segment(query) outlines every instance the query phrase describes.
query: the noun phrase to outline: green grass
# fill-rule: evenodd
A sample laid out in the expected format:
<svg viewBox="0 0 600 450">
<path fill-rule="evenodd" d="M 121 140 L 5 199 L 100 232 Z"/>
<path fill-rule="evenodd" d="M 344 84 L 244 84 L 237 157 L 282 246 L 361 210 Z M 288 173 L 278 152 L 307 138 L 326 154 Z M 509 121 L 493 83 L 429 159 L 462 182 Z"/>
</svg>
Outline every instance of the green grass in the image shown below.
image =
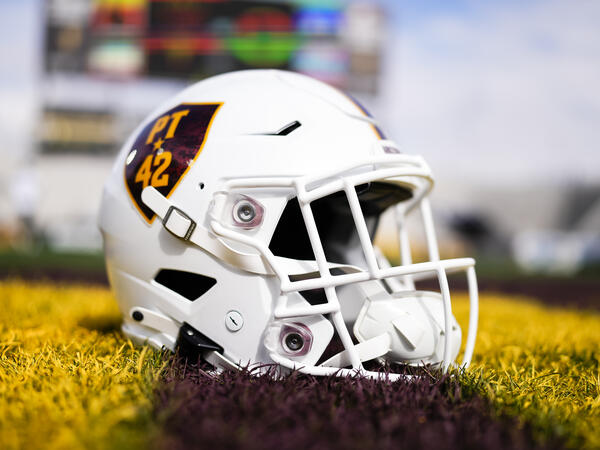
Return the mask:
<svg viewBox="0 0 600 450">
<path fill-rule="evenodd" d="M 75 251 L 69 252 L 57 251 L 44 247 L 38 251 L 30 252 L 7 249 L 0 249 L 0 271 L 15 276 L 36 272 L 42 274 L 46 271 L 59 271 L 64 270 L 70 273 L 103 277 L 105 272 L 104 257 L 102 251 L 92 252 L 79 252 Z M 544 274 L 535 274 L 524 272 L 515 262 L 508 258 L 497 257 L 493 258 L 477 258 L 477 273 L 479 278 L 494 280 L 538 280 L 553 279 L 558 280 L 574 278 L 568 275 Z M 584 266 L 574 277 L 575 279 L 596 280 L 600 277 L 600 264 Z M 393 262 L 397 264 L 397 255 L 393 252 L 396 250 L 390 250 L 388 255 L 392 257 Z"/>
<path fill-rule="evenodd" d="M 5 249 L 0 251 L 0 270 L 15 272 L 36 269 L 71 269 L 103 273 L 104 269 L 104 258 L 102 252 L 59 252 L 44 248 L 34 252 L 29 252 Z"/>
</svg>

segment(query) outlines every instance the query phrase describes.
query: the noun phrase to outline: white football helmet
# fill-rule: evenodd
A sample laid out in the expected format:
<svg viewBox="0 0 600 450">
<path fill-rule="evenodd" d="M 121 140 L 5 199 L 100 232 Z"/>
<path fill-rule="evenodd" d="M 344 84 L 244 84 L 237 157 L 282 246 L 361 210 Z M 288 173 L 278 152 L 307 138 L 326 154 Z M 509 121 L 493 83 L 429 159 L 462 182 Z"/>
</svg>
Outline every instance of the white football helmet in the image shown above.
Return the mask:
<svg viewBox="0 0 600 450">
<path fill-rule="evenodd" d="M 429 167 L 421 157 L 401 154 L 393 142 L 385 139 L 373 118 L 353 99 L 335 89 L 303 75 L 275 70 L 253 70 L 224 74 L 196 83 L 162 105 L 136 129 L 121 151 L 104 189 L 99 219 L 110 282 L 124 316 L 123 331 L 134 340 L 204 358 L 219 369 L 276 364 L 284 372 L 295 369 L 312 375 L 380 374 L 363 368 L 364 361 L 441 365 L 444 370 L 457 358 L 461 344 L 461 329 L 452 314 L 447 271 L 466 271 L 470 293 L 470 320 L 462 366 L 468 366 L 473 352 L 477 325 L 478 298 L 473 258 L 440 260 L 428 198 L 433 182 Z M 386 209 L 395 208 L 401 255 L 401 264 L 393 266 L 372 243 L 379 218 Z M 429 262 L 413 263 L 404 218 L 414 210 L 420 210 L 428 247 Z M 415 281 L 437 277 L 440 293 L 415 289 Z"/>
</svg>

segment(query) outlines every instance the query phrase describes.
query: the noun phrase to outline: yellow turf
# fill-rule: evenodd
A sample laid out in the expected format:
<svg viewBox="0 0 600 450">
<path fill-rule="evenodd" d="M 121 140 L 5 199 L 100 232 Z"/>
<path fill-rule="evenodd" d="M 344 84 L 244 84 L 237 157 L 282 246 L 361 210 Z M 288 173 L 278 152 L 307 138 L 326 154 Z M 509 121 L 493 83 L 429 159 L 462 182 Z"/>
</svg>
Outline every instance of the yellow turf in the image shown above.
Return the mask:
<svg viewBox="0 0 600 450">
<path fill-rule="evenodd" d="M 600 448 L 600 314 L 587 311 L 579 312 L 553 308 L 522 298 L 509 298 L 503 295 L 483 295 L 480 306 L 480 325 L 473 364 L 467 376 L 475 383 L 481 380 L 483 390 L 501 410 L 521 417 L 536 426 L 539 437 L 543 438 L 549 434 L 563 436 L 570 446 Z M 461 325 L 466 324 L 468 307 L 466 298 L 456 296 L 455 313 Z"/>
<path fill-rule="evenodd" d="M 151 413 L 153 387 L 158 379 L 165 360 L 164 356 L 151 350 L 134 348 L 118 331 L 119 313 L 108 289 L 86 287 L 59 287 L 47 284 L 29 284 L 16 281 L 0 283 L 0 448 L 121 448 L 147 446 L 156 430 Z M 600 314 L 588 312 L 572 312 L 548 307 L 523 299 L 514 299 L 504 296 L 484 295 L 481 302 L 480 327 L 473 367 L 463 377 L 465 383 L 474 385 L 504 411 L 533 423 L 541 438 L 550 435 L 564 436 L 572 446 L 600 447 L 600 374 L 599 370 Z M 466 297 L 455 296 L 455 312 L 464 329 L 468 307 Z"/>
<path fill-rule="evenodd" d="M 84 287 L 60 287 L 42 284 L 32 285 L 22 282 L 3 282 L 0 288 L 0 448 L 124 448 L 143 443 L 152 431 L 151 416 L 152 388 L 161 371 L 161 355 L 146 348 L 142 349 L 134 348 L 118 331 L 120 316 L 114 301 L 107 289 Z"/>
</svg>

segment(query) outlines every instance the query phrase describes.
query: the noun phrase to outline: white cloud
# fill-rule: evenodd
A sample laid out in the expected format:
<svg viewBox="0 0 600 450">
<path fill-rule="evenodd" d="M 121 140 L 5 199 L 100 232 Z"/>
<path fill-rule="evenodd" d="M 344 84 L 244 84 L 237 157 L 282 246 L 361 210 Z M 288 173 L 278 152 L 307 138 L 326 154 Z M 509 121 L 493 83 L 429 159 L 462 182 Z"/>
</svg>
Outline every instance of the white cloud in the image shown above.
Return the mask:
<svg viewBox="0 0 600 450">
<path fill-rule="evenodd" d="M 493 4 L 474 6 L 477 10 L 467 15 L 449 14 L 422 19 L 418 26 L 401 26 L 388 50 L 383 99 L 380 108 L 388 132 L 403 144 L 407 152 L 424 154 L 439 175 L 465 178 L 486 183 L 497 183 L 500 175 L 518 183 L 536 182 L 600 181 L 600 35 L 597 31 L 600 20 L 600 3 L 592 1 L 565 2 L 557 0 L 549 2 Z"/>
</svg>

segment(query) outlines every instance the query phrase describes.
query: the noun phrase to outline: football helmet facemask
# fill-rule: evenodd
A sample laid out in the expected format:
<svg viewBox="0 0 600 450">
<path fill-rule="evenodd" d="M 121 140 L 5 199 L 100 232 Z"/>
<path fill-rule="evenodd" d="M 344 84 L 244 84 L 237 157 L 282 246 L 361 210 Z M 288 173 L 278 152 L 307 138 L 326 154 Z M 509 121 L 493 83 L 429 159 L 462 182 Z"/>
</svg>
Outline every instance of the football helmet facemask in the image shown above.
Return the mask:
<svg viewBox="0 0 600 450">
<path fill-rule="evenodd" d="M 365 361 L 440 365 L 445 371 L 456 358 L 461 347 L 461 330 L 452 313 L 447 272 L 464 271 L 468 280 L 470 307 L 468 333 L 461 366 L 469 365 L 475 344 L 478 297 L 473 258 L 440 260 L 428 197 L 433 184 L 429 167 L 421 157 L 402 154 L 358 103 L 338 90 L 303 75 L 275 70 L 254 70 L 224 74 L 196 83 L 162 105 L 136 129 L 123 147 L 105 185 L 99 217 L 110 283 L 125 319 L 121 329 L 135 341 L 203 358 L 218 368 L 278 365 L 283 372 L 294 370 L 313 375 L 381 375 L 363 368 Z M 401 263 L 393 266 L 372 242 L 380 218 L 391 207 L 395 212 Z M 413 264 L 405 217 L 420 210 L 430 261 Z M 437 278 L 439 293 L 415 289 L 415 281 Z"/>
</svg>

